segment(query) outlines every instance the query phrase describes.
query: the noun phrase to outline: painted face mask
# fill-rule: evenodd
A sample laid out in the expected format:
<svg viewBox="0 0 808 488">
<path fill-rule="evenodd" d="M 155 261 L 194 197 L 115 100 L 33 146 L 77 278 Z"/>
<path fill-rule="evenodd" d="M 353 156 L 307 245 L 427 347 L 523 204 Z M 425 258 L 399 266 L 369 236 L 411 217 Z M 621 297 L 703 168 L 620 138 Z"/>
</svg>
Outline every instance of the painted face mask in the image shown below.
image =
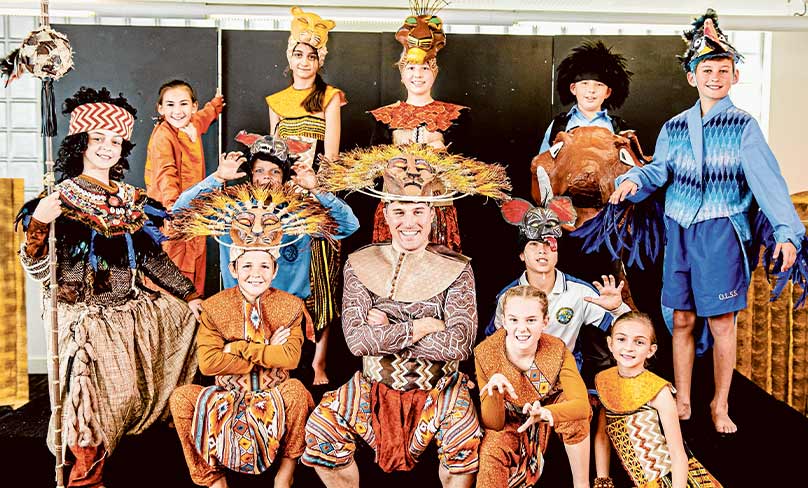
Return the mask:
<svg viewBox="0 0 808 488">
<path fill-rule="evenodd" d="M 384 191 L 394 194 L 412 196 L 430 196 L 440 189 L 440 185 L 435 176 L 434 168 L 424 159 L 414 154 L 402 153 L 390 159 L 383 174 Z"/>
<path fill-rule="evenodd" d="M 576 221 L 576 213 L 570 198 L 561 196 L 550 199 L 545 206 L 534 206 L 528 201 L 516 198 L 509 201 L 502 205 L 501 210 L 503 218 L 509 223 L 519 228 L 519 239 L 523 246 L 527 241 L 536 241 L 546 243 L 553 251 L 557 250 L 557 239 L 561 237 L 564 227 L 568 227 Z"/>
</svg>

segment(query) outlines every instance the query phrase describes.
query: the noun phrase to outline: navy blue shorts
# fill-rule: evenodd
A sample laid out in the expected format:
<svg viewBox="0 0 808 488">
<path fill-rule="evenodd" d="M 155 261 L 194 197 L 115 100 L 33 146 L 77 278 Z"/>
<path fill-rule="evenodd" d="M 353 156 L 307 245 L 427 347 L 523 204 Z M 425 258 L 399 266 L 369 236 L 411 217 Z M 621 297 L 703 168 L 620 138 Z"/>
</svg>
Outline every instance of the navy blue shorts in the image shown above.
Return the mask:
<svg viewBox="0 0 808 488">
<path fill-rule="evenodd" d="M 741 245 L 732 224 L 728 218 L 713 219 L 693 224 L 687 230 L 666 216 L 666 238 L 663 274 L 662 304 L 677 310 L 694 310 L 698 316 L 710 317 L 746 309 L 748 282 L 746 275 L 746 265 Z"/>
</svg>

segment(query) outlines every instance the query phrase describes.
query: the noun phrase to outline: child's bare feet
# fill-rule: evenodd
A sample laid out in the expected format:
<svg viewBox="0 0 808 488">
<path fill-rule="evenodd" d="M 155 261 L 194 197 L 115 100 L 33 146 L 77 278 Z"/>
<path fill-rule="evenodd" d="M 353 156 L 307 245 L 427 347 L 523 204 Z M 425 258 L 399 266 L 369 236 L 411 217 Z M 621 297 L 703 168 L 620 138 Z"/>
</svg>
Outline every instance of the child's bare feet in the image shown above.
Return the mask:
<svg viewBox="0 0 808 488">
<path fill-rule="evenodd" d="M 710 406 L 712 418 L 717 433 L 722 434 L 732 434 L 737 432 L 737 426 L 731 419 L 728 414 L 728 405 L 723 405 L 719 406 L 713 401 Z"/>
<path fill-rule="evenodd" d="M 313 362 L 312 366 L 314 373 L 313 385 L 325 385 L 329 383 L 329 381 L 325 370 L 325 366 L 324 362 Z"/>
<path fill-rule="evenodd" d="M 676 398 L 676 405 L 678 417 L 681 420 L 689 420 L 691 416 L 691 407 L 689 399 L 680 398 L 678 395 Z"/>
</svg>

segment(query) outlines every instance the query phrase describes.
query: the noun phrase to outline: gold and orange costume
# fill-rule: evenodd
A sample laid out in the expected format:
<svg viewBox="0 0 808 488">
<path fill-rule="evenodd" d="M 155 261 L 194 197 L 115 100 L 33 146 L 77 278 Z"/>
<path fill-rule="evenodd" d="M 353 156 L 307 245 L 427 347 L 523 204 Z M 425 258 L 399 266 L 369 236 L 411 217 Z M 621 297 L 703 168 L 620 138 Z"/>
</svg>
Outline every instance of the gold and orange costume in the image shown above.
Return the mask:
<svg viewBox="0 0 808 488">
<path fill-rule="evenodd" d="M 672 486 L 671 473 L 671 460 L 658 412 L 649 404 L 663 388 L 669 388 L 673 391 L 673 387 L 669 382 L 647 370 L 632 378 L 626 378 L 619 375 L 616 366 L 597 374 L 595 381 L 600 399 L 606 411 L 606 431 L 625 469 L 637 488 L 668 488 Z M 722 486 L 684 446 L 688 456 L 688 469 L 687 488 L 718 488 Z"/>
<path fill-rule="evenodd" d="M 298 365 L 303 338 L 303 325 L 309 318 L 302 300 L 285 292 L 270 288 L 251 305 L 244 299 L 238 287 L 220 292 L 204 302 L 200 328 L 197 337 L 197 351 L 201 373 L 215 377 L 215 385 L 206 388 L 198 385 L 187 385 L 179 388 L 171 395 L 171 409 L 192 479 L 197 484 L 208 485 L 224 475 L 224 468 L 257 475 L 270 467 L 277 457 L 298 458 L 305 449 L 304 425 L 314 404 L 310 394 L 298 380 L 289 378 L 289 371 Z M 288 327 L 292 331 L 284 345 L 269 345 L 273 332 Z M 224 352 L 225 343 L 232 344 L 229 352 Z"/>
<path fill-rule="evenodd" d="M 544 334 L 540 338 L 534 362 L 529 371 L 521 371 L 507 359 L 505 347 L 506 329 L 500 329 L 477 346 L 474 351 L 477 381 L 483 387 L 495 373 L 502 373 L 515 389 L 518 403 L 512 403 L 500 395 L 492 396 L 483 393 L 481 399 L 481 423 L 485 431 L 480 450 L 480 469 L 477 480 L 477 487 L 518 487 L 535 485 L 541 474 L 543 463 L 543 454 L 549 438 L 550 428 L 546 423 L 534 424 L 521 434 L 516 430 L 528 418 L 522 414 L 522 405 L 538 401 L 552 412 L 555 430 L 565 444 L 576 444 L 585 440 L 589 434 L 591 414 L 587 392 L 572 355 L 560 339 Z"/>
</svg>

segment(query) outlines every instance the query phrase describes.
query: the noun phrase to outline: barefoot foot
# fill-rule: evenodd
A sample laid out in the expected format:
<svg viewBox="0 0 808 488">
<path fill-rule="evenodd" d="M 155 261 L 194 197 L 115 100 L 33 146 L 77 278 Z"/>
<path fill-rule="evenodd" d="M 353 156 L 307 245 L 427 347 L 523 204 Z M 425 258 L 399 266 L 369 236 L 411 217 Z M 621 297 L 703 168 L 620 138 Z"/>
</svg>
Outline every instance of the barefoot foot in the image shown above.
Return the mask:
<svg viewBox="0 0 808 488">
<path fill-rule="evenodd" d="M 676 405 L 678 417 L 681 420 L 689 420 L 691 416 L 691 407 L 689 399 L 685 400 L 678 397 L 676 399 Z"/>
<path fill-rule="evenodd" d="M 329 381 L 325 370 L 325 366 L 322 364 L 313 363 L 312 366 L 314 372 L 313 385 L 325 385 L 329 383 Z"/>
<path fill-rule="evenodd" d="M 711 413 L 717 434 L 733 434 L 737 432 L 737 426 L 731 419 L 728 414 L 728 407 L 719 408 L 712 404 L 711 405 Z"/>
</svg>

